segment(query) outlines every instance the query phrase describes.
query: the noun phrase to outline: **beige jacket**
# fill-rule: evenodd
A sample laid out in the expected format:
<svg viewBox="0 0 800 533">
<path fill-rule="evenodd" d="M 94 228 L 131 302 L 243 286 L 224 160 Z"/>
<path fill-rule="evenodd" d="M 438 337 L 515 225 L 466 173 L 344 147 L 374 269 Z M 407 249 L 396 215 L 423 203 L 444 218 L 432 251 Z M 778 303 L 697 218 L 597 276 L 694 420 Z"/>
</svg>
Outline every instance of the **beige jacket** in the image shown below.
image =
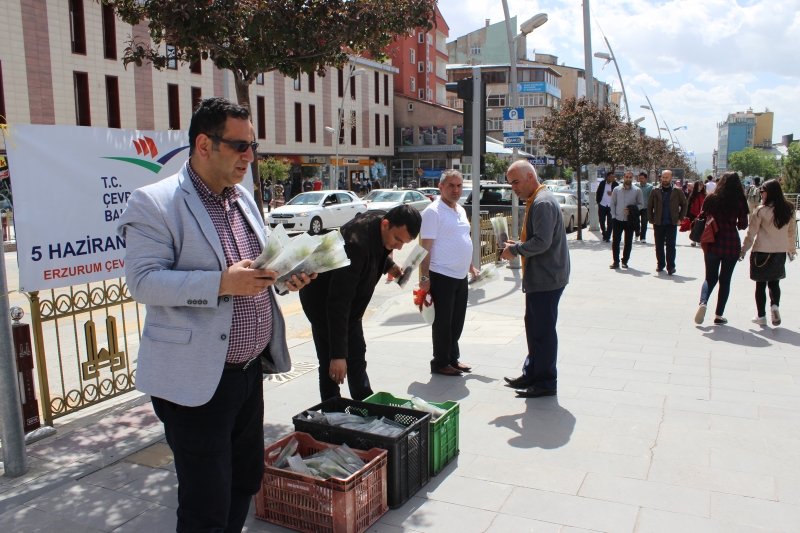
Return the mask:
<svg viewBox="0 0 800 533">
<path fill-rule="evenodd" d="M 761 205 L 757 207 L 750 216 L 749 224 L 746 236 L 742 245 L 742 255 L 752 247 L 755 252 L 779 253 L 781 252 L 796 253 L 796 220 L 794 212 L 788 224 L 779 229 L 775 227 L 773 220 L 773 207 Z"/>
</svg>

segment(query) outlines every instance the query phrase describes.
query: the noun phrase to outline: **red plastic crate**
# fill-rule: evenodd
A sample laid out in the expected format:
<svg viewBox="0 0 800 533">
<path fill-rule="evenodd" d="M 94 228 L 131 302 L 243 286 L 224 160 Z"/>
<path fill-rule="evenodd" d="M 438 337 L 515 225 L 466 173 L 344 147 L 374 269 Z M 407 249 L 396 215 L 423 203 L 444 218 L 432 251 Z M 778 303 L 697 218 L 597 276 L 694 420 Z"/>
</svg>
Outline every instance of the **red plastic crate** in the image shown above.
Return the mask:
<svg viewBox="0 0 800 533">
<path fill-rule="evenodd" d="M 297 453 L 304 457 L 335 446 L 317 441 L 306 433 L 296 432 L 267 447 L 265 454 L 265 472 L 260 491 L 256 496 L 256 518 L 299 531 L 311 533 L 363 533 L 387 511 L 387 451 L 375 448 L 368 451 L 352 450 L 367 463 L 363 469 L 346 479 L 331 478 L 323 480 L 272 467 L 281 450 L 295 437 L 299 443 Z"/>
</svg>

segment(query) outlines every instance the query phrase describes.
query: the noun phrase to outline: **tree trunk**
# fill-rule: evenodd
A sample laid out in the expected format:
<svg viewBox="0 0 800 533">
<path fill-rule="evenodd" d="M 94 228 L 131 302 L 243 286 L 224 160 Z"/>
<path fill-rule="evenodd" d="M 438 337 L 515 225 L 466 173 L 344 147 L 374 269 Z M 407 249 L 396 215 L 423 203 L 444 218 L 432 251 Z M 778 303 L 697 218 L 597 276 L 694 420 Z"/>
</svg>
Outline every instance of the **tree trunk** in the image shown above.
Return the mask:
<svg viewBox="0 0 800 533">
<path fill-rule="evenodd" d="M 577 165 L 577 181 L 578 215 L 577 240 L 582 242 L 582 231 L 581 210 L 582 206 L 581 197 L 582 190 L 581 183 L 582 167 L 581 163 L 580 158 L 578 158 Z M 587 195 L 592 192 L 591 191 L 587 191 Z M 588 167 L 587 170 L 588 173 Z"/>
<path fill-rule="evenodd" d="M 232 71 L 235 82 L 235 86 L 237 98 L 237 103 L 251 111 L 251 122 L 253 122 L 253 114 L 250 102 L 250 97 L 249 88 L 250 84 L 243 80 L 237 72 Z M 251 165 L 251 170 L 254 188 L 253 195 L 262 217 L 264 217 L 264 213 L 263 196 L 261 182 L 258 165 L 258 155 L 257 152 Z"/>
</svg>

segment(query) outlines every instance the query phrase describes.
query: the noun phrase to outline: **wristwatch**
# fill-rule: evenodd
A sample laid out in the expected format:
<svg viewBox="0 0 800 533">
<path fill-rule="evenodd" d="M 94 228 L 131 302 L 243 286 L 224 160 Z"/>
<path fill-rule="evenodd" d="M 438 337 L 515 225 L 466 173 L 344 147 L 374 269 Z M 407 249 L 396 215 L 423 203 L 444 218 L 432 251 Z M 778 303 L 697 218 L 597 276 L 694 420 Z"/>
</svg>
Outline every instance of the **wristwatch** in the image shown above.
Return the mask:
<svg viewBox="0 0 800 533">
<path fill-rule="evenodd" d="M 424 276 L 424 275 L 420 277 L 420 281 L 422 282 L 426 282 L 430 281 L 430 278 L 428 276 Z"/>
</svg>

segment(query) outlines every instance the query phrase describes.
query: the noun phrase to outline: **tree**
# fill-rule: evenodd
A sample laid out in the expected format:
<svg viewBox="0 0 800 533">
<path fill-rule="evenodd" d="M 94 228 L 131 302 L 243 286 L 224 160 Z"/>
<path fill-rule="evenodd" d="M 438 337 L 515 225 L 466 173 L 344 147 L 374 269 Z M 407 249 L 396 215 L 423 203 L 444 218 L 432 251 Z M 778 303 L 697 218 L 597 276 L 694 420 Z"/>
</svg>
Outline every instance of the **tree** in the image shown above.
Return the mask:
<svg viewBox="0 0 800 533">
<path fill-rule="evenodd" d="M 584 98 L 577 100 L 573 97 L 562 102 L 562 108 L 551 108 L 551 114 L 542 120 L 543 143 L 548 154 L 554 157 L 562 159 L 578 170 L 578 189 L 581 190 L 581 179 L 580 170 L 583 165 L 604 160 L 603 133 L 603 128 L 607 126 L 605 115 L 598 109 L 597 104 Z M 579 219 L 577 239 L 582 240 L 582 223 Z"/>
<path fill-rule="evenodd" d="M 751 147 L 747 147 L 742 150 L 729 155 L 729 165 L 731 169 L 741 172 L 743 176 L 759 176 L 768 179 L 772 179 L 778 175 L 778 168 L 774 156 L 760 150 Z"/>
<path fill-rule="evenodd" d="M 259 174 L 262 180 L 270 180 L 274 183 L 285 180 L 288 176 L 289 172 L 291 168 L 291 164 L 285 159 L 277 159 L 273 157 L 269 157 L 269 158 L 259 161 Z"/>
<path fill-rule="evenodd" d="M 504 176 L 510 165 L 509 161 L 500 159 L 495 153 L 489 153 L 485 155 L 486 176 L 493 179 Z"/>
<path fill-rule="evenodd" d="M 783 165 L 784 177 L 782 181 L 784 191 L 788 193 L 800 193 L 800 143 L 791 143 L 788 148 L 788 152 L 783 161 Z"/>
<path fill-rule="evenodd" d="M 157 69 L 165 69 L 170 61 L 189 62 L 210 58 L 218 69 L 229 69 L 233 73 L 238 103 L 250 107 L 249 87 L 258 75 L 276 70 L 285 76 L 296 77 L 303 73 L 316 72 L 323 77 L 328 66 L 342 67 L 350 54 L 365 54 L 379 61 L 386 60 L 384 50 L 395 36 L 405 34 L 415 28 L 429 29 L 436 0 L 102 0 L 103 4 L 112 5 L 123 21 L 133 26 L 147 20 L 150 37 L 148 42 L 129 41 L 123 56 L 124 65 L 132 63 L 140 66 L 147 60 Z M 254 163 L 254 181 L 258 188 Z"/>
<path fill-rule="evenodd" d="M 559 179 L 559 170 L 556 166 L 550 165 L 546 165 L 542 171 L 539 177 L 541 181 L 545 181 L 550 180 Z"/>
<path fill-rule="evenodd" d="M 644 163 L 640 147 L 638 128 L 631 123 L 622 121 L 616 113 L 607 107 L 600 112 L 607 115 L 602 119 L 607 125 L 603 131 L 604 161 L 610 165 L 612 171 L 616 169 L 616 165 L 621 164 L 628 166 L 640 166 Z"/>
</svg>

